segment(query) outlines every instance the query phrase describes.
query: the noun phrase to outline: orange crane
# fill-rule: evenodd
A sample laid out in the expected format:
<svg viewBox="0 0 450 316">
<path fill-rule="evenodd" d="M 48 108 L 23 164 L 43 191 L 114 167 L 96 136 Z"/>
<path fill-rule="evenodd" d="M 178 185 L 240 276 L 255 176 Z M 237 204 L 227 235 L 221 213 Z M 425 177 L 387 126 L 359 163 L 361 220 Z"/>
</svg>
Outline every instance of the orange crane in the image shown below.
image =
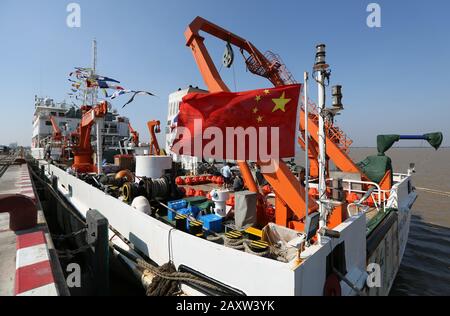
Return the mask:
<svg viewBox="0 0 450 316">
<path fill-rule="evenodd" d="M 91 141 L 91 130 L 96 120 L 96 119 L 104 117 L 108 111 L 108 103 L 105 101 L 103 101 L 94 107 L 90 106 L 83 106 L 82 108 L 83 114 L 79 128 L 78 138 L 78 142 L 73 148 L 74 159 L 74 163 L 72 167 L 75 171 L 80 173 L 97 172 L 97 168 L 94 163 L 92 158 L 93 152 Z"/>
<path fill-rule="evenodd" d="M 210 92 L 231 91 L 223 81 L 212 60 L 204 43 L 204 39 L 198 32 L 203 31 L 240 48 L 243 56 L 245 50 L 250 56 L 244 60 L 250 72 L 268 78 L 276 86 L 291 83 L 293 79 L 277 55 L 270 53 L 265 56 L 250 42 L 198 16 L 187 28 L 185 35 L 187 41 L 186 45 L 190 47 L 205 82 Z M 276 202 L 275 223 L 298 230 L 304 230 L 305 207 L 305 193 L 300 183 L 283 161 L 279 161 L 275 172 L 262 174 L 273 188 L 276 196 Z M 265 206 L 262 202 L 258 186 L 256 184 L 252 174 L 246 161 L 240 161 L 238 164 L 245 183 L 249 190 L 258 193 L 258 221 L 260 225 L 266 225 Z M 309 213 L 318 207 L 311 202 Z"/>
<path fill-rule="evenodd" d="M 67 159 L 67 155 L 66 150 L 68 147 L 69 140 L 67 136 L 63 137 L 61 130 L 56 122 L 56 121 L 54 116 L 50 116 L 50 120 L 52 125 L 53 132 L 52 139 L 57 142 L 61 142 L 61 154 L 60 159 L 63 160 Z"/>
<path fill-rule="evenodd" d="M 52 137 L 54 141 L 61 141 L 62 139 L 62 134 L 61 130 L 56 122 L 55 118 L 51 114 L 50 119 L 52 126 L 53 131 L 53 135 Z"/>
<path fill-rule="evenodd" d="M 295 83 L 294 79 L 282 62 L 278 55 L 271 52 L 262 53 L 250 42 L 200 17 L 196 17 L 185 31 L 186 45 L 190 47 L 203 78 L 210 92 L 231 91 L 223 81 L 212 60 L 204 43 L 204 38 L 198 33 L 201 31 L 205 32 L 239 48 L 244 58 L 248 70 L 254 74 L 267 78 L 273 85 L 277 86 Z M 304 229 L 303 220 L 305 216 L 305 194 L 299 182 L 292 174 L 284 162 L 280 161 L 279 169 L 274 173 L 263 175 L 273 188 L 276 195 L 276 209 L 275 220 L 277 224 L 300 230 Z M 368 179 L 346 153 L 351 143 L 337 127 L 328 124 L 327 129 L 326 145 L 327 155 L 341 171 L 361 174 L 363 181 Z M 309 130 L 311 146 L 309 152 L 311 163 L 312 175 L 318 175 L 318 166 L 316 161 L 318 154 L 318 113 L 311 113 L 309 117 Z M 247 187 L 254 192 L 260 192 L 246 162 L 238 162 L 240 169 Z M 304 135 L 304 111 L 301 111 L 300 128 Z M 300 145 L 304 148 L 304 142 L 299 138 Z M 317 206 L 311 203 L 310 211 Z M 244 56 L 244 51 L 248 53 L 248 57 Z"/>
<path fill-rule="evenodd" d="M 160 155 L 161 151 L 158 142 L 156 135 L 158 132 L 159 134 L 161 130 L 160 127 L 160 121 L 154 120 L 150 121 L 148 121 L 147 124 L 150 134 L 151 138 L 150 147 L 150 155 Z"/>
<path fill-rule="evenodd" d="M 131 123 L 128 123 L 128 127 L 130 132 L 132 136 L 132 142 L 136 145 L 134 146 L 138 146 L 139 144 L 139 133 L 133 129 L 133 126 L 132 128 Z"/>
</svg>

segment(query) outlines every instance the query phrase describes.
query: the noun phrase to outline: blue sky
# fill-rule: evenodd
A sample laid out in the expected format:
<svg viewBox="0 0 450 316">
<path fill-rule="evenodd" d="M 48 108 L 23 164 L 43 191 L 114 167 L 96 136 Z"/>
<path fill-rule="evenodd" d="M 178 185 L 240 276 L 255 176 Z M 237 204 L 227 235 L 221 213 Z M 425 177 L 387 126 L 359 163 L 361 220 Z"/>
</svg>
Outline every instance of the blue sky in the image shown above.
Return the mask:
<svg viewBox="0 0 450 316">
<path fill-rule="evenodd" d="M 53 0 L 0 0 L 0 38 L 1 100 L 0 144 L 15 141 L 25 145 L 30 144 L 34 94 L 49 96 L 59 101 L 67 97 L 69 90 L 68 74 L 74 66 L 88 66 L 91 60 L 90 53 L 91 41 L 95 38 L 98 42 L 99 73 L 120 80 L 126 88 L 153 91 L 159 98 L 140 97 L 120 113 L 129 117 L 143 139 L 150 137 L 144 123 L 151 119 L 166 121 L 168 94 L 190 84 L 205 87 L 189 48 L 185 46 L 184 29 L 198 14 L 252 41 L 261 51 L 270 50 L 280 54 L 293 75 L 301 82 L 304 71 L 311 71 L 316 43 L 327 43 L 328 61 L 332 69 L 332 84 L 343 84 L 345 112 L 338 119 L 338 124 L 354 141 L 357 146 L 375 145 L 376 135 L 380 133 L 421 133 L 441 130 L 446 138 L 450 133 L 450 104 L 448 74 L 450 70 L 450 1 L 377 1 L 381 6 L 382 28 L 368 28 L 366 7 L 371 1 L 354 0 L 338 1 L 275 1 L 269 0 L 189 1 L 177 0 L 151 1 L 83 0 L 75 1 Z M 251 75 L 245 71 L 242 61 L 238 60 L 234 65 L 237 91 L 271 86 L 268 81 Z M 81 28 L 67 28 L 66 23 L 66 7 L 72 1 L 81 5 Z M 206 43 L 216 61 L 219 63 L 225 44 L 207 37 Z M 223 77 L 234 90 L 233 70 L 222 70 Z M 118 109 L 128 98 L 123 97 L 114 103 Z M 316 92 L 316 86 L 311 83 L 310 90 Z M 447 137 L 444 144 L 448 146 L 450 142 Z"/>
</svg>

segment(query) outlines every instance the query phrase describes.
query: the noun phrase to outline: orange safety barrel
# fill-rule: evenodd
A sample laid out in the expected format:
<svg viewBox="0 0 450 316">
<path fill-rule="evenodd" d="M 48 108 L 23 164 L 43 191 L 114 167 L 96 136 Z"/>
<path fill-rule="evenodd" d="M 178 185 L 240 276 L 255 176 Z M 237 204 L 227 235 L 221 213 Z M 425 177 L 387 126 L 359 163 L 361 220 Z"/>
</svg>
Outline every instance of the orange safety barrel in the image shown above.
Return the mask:
<svg viewBox="0 0 450 316">
<path fill-rule="evenodd" d="M 202 197 L 206 196 L 206 192 L 202 190 L 198 190 L 196 193 L 196 196 L 202 196 Z"/>
<path fill-rule="evenodd" d="M 353 192 L 348 194 L 347 195 L 346 200 L 348 203 L 352 203 L 358 200 L 359 200 L 359 196 L 355 193 Z"/>
<path fill-rule="evenodd" d="M 186 185 L 192 185 L 192 178 L 190 177 L 186 177 L 184 181 Z"/>
<path fill-rule="evenodd" d="M 225 184 L 224 183 L 224 181 L 223 177 L 219 176 L 217 177 L 216 178 L 216 184 L 221 185 Z"/>
<path fill-rule="evenodd" d="M 189 197 L 194 197 L 196 194 L 196 190 L 192 188 L 190 188 L 187 190 L 187 194 L 185 194 Z"/>
<path fill-rule="evenodd" d="M 175 181 L 177 185 L 184 185 L 185 183 L 184 179 L 181 177 L 177 177 Z"/>
</svg>

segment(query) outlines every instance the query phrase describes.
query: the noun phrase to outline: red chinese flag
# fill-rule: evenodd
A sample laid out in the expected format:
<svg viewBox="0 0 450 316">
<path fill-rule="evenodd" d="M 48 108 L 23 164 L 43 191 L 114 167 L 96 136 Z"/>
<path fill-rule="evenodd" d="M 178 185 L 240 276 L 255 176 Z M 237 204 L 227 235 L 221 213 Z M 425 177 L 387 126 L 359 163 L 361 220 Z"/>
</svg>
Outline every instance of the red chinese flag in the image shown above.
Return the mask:
<svg viewBox="0 0 450 316">
<path fill-rule="evenodd" d="M 262 89 L 237 93 L 223 92 L 205 94 L 199 93 L 188 94 L 183 99 L 178 116 L 177 133 L 172 148 L 173 152 L 177 154 L 208 158 L 236 160 L 262 160 L 295 157 L 295 149 L 297 114 L 301 85 L 297 84 L 267 89 Z"/>
</svg>

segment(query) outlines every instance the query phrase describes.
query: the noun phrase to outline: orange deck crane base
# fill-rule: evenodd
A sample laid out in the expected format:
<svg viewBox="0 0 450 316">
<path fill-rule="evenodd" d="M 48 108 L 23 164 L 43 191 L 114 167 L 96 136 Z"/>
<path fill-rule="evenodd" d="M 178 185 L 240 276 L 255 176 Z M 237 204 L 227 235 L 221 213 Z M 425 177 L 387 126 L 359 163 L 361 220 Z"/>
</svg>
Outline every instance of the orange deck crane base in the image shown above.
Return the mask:
<svg viewBox="0 0 450 316">
<path fill-rule="evenodd" d="M 94 163 L 92 158 L 93 152 L 91 144 L 91 129 L 94 124 L 96 119 L 103 117 L 107 114 L 108 109 L 108 105 L 106 101 L 102 101 L 96 107 L 84 106 L 83 108 L 85 112 L 84 112 L 79 128 L 79 132 L 78 143 L 73 149 L 74 159 L 74 163 L 72 167 L 75 171 L 80 173 L 97 172 L 97 168 Z"/>
</svg>

